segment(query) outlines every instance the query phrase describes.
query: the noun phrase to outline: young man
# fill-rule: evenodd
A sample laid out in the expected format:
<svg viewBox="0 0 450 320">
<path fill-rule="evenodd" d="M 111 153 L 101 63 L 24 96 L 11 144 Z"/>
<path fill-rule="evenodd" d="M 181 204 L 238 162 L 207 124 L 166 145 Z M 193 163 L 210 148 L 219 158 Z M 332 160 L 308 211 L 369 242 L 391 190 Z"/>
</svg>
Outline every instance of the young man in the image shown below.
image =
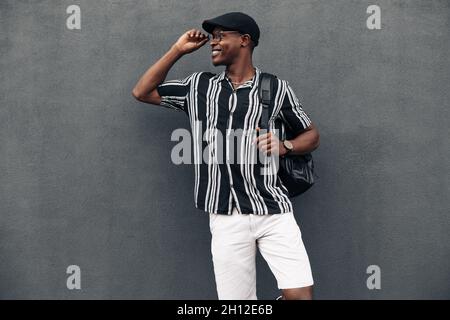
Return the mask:
<svg viewBox="0 0 450 320">
<path fill-rule="evenodd" d="M 313 280 L 309 260 L 301 238 L 301 233 L 293 214 L 293 208 L 286 189 L 277 175 L 262 174 L 260 164 L 249 161 L 255 148 L 267 155 L 283 156 L 288 153 L 299 154 L 311 152 L 319 146 L 319 133 L 303 110 L 288 81 L 277 79 L 274 92 L 275 99 L 271 122 L 277 116 L 296 133 L 296 139 L 281 141 L 272 131 L 258 136 L 243 134 L 238 148 L 240 163 L 235 163 L 228 158 L 231 151 L 229 140 L 231 130 L 241 129 L 247 133 L 255 132 L 260 126 L 262 108 L 257 91 L 262 70 L 252 65 L 252 50 L 258 45 L 260 30 L 253 18 L 241 12 L 231 12 L 203 22 L 202 27 L 213 36 L 210 41 L 212 62 L 214 66 L 225 65 L 223 73 L 196 72 L 181 80 L 164 81 L 168 72 L 175 62 L 184 55 L 196 51 L 209 41 L 209 36 L 196 29 L 185 32 L 164 56 L 146 71 L 133 89 L 133 96 L 140 101 L 163 106 L 186 112 L 190 120 L 194 146 L 195 183 L 194 194 L 196 207 L 209 213 L 212 238 L 211 249 L 218 295 L 219 299 L 257 299 L 256 288 L 255 255 L 258 248 L 276 278 L 283 299 L 312 299 Z M 210 159 L 217 159 L 218 153 L 225 152 L 227 160 L 202 162 L 205 147 Z M 219 134 L 225 137 L 224 146 L 219 147 Z"/>
</svg>

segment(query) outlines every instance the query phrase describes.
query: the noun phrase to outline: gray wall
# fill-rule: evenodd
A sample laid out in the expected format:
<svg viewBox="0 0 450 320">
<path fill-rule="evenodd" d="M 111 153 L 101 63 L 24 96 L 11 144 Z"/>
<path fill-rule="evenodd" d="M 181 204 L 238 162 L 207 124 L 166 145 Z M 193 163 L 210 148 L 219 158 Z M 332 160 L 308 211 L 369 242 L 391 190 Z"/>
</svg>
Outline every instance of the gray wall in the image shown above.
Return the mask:
<svg viewBox="0 0 450 320">
<path fill-rule="evenodd" d="M 410 1 L 313 1 L 200 1 L 113 0 L 89 1 L 31 1 L 4 0 L 0 2 L 0 91 L 0 298 L 32 298 L 87 299 L 95 298 L 216 299 L 207 215 L 193 206 L 193 166 L 176 166 L 170 162 L 171 132 L 177 128 L 189 128 L 188 119 L 183 113 L 135 101 L 130 92 L 138 79 L 188 28 L 200 28 L 202 20 L 230 11 L 243 11 L 252 14 L 262 29 L 261 45 L 254 52 L 254 65 L 289 81 L 321 133 L 321 146 L 314 154 L 320 179 L 315 187 L 295 201 L 295 211 L 313 267 L 316 299 L 345 299 L 450 298 L 449 137 L 450 6 L 448 0 Z M 171 71 L 167 79 L 180 78 L 199 70 L 222 72 L 211 64 L 208 45 L 193 54 L 182 58 Z M 275 281 L 263 259 L 258 257 L 258 297 L 269 300 L 278 295 Z M 66 7 L 78 3 L 82 9 L 81 30 L 66 29 Z M 381 7 L 382 30 L 368 30 L 366 8 L 373 3 Z M 66 289 L 66 267 L 75 264 L 81 267 L 81 290 Z M 368 290 L 366 269 L 370 264 L 381 267 L 381 290 Z"/>
</svg>

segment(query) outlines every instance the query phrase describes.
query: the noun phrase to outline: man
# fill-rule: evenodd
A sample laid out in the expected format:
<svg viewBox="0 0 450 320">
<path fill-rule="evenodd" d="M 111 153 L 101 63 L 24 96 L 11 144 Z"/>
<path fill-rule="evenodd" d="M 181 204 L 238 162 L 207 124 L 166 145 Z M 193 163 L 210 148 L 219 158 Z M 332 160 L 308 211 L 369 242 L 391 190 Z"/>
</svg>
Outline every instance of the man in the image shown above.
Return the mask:
<svg viewBox="0 0 450 320">
<path fill-rule="evenodd" d="M 168 72 L 175 62 L 184 55 L 196 51 L 209 41 L 210 36 L 194 28 L 185 32 L 163 57 L 147 70 L 135 86 L 133 96 L 140 101 L 186 112 L 190 120 L 194 143 L 195 177 L 194 197 L 196 207 L 209 213 L 212 238 L 211 246 L 217 290 L 219 299 L 257 299 L 256 288 L 255 254 L 258 247 L 277 280 L 278 286 L 282 291 L 282 299 L 312 299 L 313 280 L 308 257 L 301 238 L 301 233 L 293 214 L 293 208 L 286 189 L 277 175 L 261 174 L 261 164 L 250 163 L 253 147 L 267 155 L 283 156 L 288 153 L 301 154 L 310 152 L 319 146 L 319 133 L 303 110 L 296 96 L 287 81 L 277 79 L 274 92 L 275 99 L 271 122 L 277 116 L 296 133 L 295 138 L 289 141 L 282 141 L 271 131 L 258 135 L 243 135 L 240 140 L 240 164 L 229 160 L 204 163 L 201 160 L 205 147 L 209 148 L 208 153 L 210 159 L 215 159 L 222 150 L 228 156 L 231 151 L 229 140 L 230 131 L 240 129 L 246 132 L 255 132 L 260 126 L 262 106 L 257 95 L 261 70 L 252 64 L 252 54 L 259 41 L 260 31 L 254 19 L 244 13 L 231 12 L 203 22 L 202 27 L 213 36 L 210 41 L 213 66 L 225 65 L 226 69 L 222 73 L 196 72 L 181 80 L 164 81 Z M 218 138 L 219 133 L 226 138 L 225 147 L 219 147 Z"/>
</svg>

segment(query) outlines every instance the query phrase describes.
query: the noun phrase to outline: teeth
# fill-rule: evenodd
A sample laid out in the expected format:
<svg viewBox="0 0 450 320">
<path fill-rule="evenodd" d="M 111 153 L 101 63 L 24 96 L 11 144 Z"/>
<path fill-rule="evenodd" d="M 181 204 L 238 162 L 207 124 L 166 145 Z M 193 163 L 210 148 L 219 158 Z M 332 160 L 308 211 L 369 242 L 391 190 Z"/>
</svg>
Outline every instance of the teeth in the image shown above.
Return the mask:
<svg viewBox="0 0 450 320">
<path fill-rule="evenodd" d="M 216 56 L 220 54 L 220 51 L 214 50 L 216 51 L 212 51 L 212 55 L 213 57 Z"/>
</svg>

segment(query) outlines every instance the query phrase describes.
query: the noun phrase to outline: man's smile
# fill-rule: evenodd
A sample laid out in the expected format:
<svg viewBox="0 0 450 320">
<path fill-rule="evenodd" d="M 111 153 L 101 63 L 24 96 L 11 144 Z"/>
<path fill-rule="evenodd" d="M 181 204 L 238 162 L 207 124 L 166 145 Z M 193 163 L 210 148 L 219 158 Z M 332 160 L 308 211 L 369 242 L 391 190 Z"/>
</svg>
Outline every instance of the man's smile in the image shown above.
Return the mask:
<svg viewBox="0 0 450 320">
<path fill-rule="evenodd" d="M 212 57 L 214 57 L 220 54 L 222 50 L 220 49 L 219 49 L 215 48 L 217 49 L 212 49 L 212 54 L 211 52 Z"/>
</svg>

